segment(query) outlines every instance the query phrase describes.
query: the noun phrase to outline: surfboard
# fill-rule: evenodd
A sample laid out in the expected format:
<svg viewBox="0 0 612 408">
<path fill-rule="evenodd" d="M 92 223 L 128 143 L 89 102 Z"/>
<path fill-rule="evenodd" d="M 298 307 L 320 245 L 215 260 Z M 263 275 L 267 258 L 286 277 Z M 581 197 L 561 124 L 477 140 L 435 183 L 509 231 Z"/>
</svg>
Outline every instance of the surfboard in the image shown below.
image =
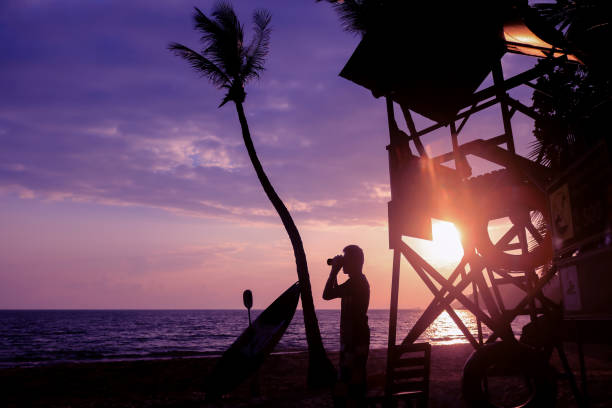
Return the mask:
<svg viewBox="0 0 612 408">
<path fill-rule="evenodd" d="M 274 348 L 285 332 L 293 317 L 298 303 L 300 292 L 299 281 L 290 287 L 259 315 L 252 325 L 245 330 L 224 353 L 213 369 L 207 380 L 205 389 L 207 398 L 217 398 L 228 393 L 234 389 L 256 371 L 261 365 L 266 357 Z"/>
</svg>

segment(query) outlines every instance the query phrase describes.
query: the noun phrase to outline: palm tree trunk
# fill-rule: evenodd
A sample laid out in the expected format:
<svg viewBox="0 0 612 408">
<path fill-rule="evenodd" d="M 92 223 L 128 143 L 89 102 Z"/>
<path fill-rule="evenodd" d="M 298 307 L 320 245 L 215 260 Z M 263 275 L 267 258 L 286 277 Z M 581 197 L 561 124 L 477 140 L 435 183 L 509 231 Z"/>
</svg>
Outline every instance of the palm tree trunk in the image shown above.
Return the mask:
<svg viewBox="0 0 612 408">
<path fill-rule="evenodd" d="M 330 385 L 335 379 L 335 370 L 327 356 L 323 346 L 317 318 L 314 307 L 306 257 L 301 238 L 298 230 L 289 212 L 270 182 L 258 158 L 252 140 L 243 108 L 242 103 L 235 101 L 244 141 L 250 159 L 265 193 L 277 212 L 289 236 L 293 249 L 296 263 L 297 273 L 300 284 L 301 296 L 306 336 L 308 345 L 309 355 L 308 384 L 312 386 L 319 386 Z"/>
</svg>

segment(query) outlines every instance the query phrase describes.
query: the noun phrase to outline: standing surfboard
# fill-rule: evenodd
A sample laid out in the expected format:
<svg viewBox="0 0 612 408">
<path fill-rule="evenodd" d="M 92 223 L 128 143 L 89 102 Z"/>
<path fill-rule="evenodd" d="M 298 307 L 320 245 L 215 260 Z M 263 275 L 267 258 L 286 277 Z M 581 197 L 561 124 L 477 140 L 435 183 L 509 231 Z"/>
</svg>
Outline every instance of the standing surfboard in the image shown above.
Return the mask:
<svg viewBox="0 0 612 408">
<path fill-rule="evenodd" d="M 206 383 L 206 392 L 207 398 L 216 398 L 230 392 L 257 370 L 261 365 L 266 357 L 274 348 L 286 330 L 292 319 L 296 309 L 300 293 L 299 282 L 296 282 L 280 296 L 266 309 L 256 319 L 237 339 L 225 352 L 214 368 Z"/>
</svg>

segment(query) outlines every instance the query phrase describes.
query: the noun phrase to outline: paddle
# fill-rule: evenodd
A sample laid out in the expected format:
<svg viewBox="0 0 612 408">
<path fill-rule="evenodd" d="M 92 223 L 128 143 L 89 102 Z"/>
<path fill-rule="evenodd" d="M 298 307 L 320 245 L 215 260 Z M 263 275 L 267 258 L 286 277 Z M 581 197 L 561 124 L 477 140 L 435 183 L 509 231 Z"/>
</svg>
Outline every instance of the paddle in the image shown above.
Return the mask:
<svg viewBox="0 0 612 408">
<path fill-rule="evenodd" d="M 245 307 L 247 308 L 248 314 L 249 323 L 249 327 L 251 327 L 251 319 L 250 310 L 253 304 L 253 296 L 251 290 L 246 289 L 243 293 L 243 302 Z"/>
<path fill-rule="evenodd" d="M 251 320 L 250 309 L 252 308 L 253 302 L 253 296 L 251 290 L 248 289 L 243 292 L 243 302 L 248 311 L 249 327 L 252 327 Z M 251 380 L 250 386 L 251 396 L 253 397 L 257 397 L 261 395 L 259 380 L 259 373 L 257 370 Z"/>
</svg>

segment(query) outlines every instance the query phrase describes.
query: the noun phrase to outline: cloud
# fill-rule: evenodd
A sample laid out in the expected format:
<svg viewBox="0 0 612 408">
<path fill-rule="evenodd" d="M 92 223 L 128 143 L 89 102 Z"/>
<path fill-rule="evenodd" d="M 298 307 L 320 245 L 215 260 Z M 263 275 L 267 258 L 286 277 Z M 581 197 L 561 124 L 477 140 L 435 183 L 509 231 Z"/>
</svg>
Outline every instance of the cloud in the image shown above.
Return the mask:
<svg viewBox="0 0 612 408">
<path fill-rule="evenodd" d="M 378 184 L 372 184 L 366 183 L 365 188 L 369 190 L 369 197 L 370 197 L 376 200 L 387 201 L 391 200 L 391 195 L 390 186 L 384 183 Z"/>
<path fill-rule="evenodd" d="M 216 109 L 222 94 L 165 49 L 169 40 L 197 44 L 197 35 L 191 28 L 190 2 L 141 7 L 137 4 L 36 3 L 25 6 L 11 1 L 0 18 L 5 35 L 16 40 L 7 44 L 0 73 L 3 97 L 0 103 L 0 163 L 0 191 L 26 198 L 60 201 L 88 202 L 118 206 L 144 206 L 196 216 L 256 222 L 277 222 L 277 217 L 263 193 L 244 148 L 237 117 L 232 105 Z M 371 138 L 383 128 L 384 113 L 370 95 L 336 76 L 357 40 L 343 33 L 332 10 L 322 5 L 306 4 L 289 8 L 282 2 L 264 4 L 272 10 L 274 27 L 271 52 L 261 81 L 249 85 L 245 106 L 254 140 L 266 172 L 296 218 L 302 223 L 375 223 L 384 207 L 379 198 L 362 192 L 364 186 L 385 184 L 384 141 Z M 237 5 L 240 16 L 249 15 L 252 5 Z M 378 149 L 381 153 L 368 158 L 362 153 Z M 305 16 L 299 20 L 291 19 L 297 11 Z"/>
<path fill-rule="evenodd" d="M 325 200 L 316 200 L 309 202 L 305 202 L 293 199 L 290 199 L 286 204 L 287 208 L 291 211 L 298 212 L 311 212 L 318 207 L 327 208 L 337 205 L 338 201 L 333 199 Z"/>
<path fill-rule="evenodd" d="M 29 198 L 82 201 L 109 205 L 150 207 L 195 216 L 254 222 L 279 222 L 264 194 L 244 148 L 240 126 L 232 104 L 216 109 L 223 94 L 165 48 L 171 40 L 197 47 L 199 38 L 191 25 L 192 4 L 186 1 L 159 4 L 110 2 L 103 3 L 6 3 L 0 18 L 3 36 L 15 40 L 6 43 L 0 68 L 0 87 L 4 92 L 0 104 L 0 191 Z M 282 1 L 260 3 L 273 11 L 273 30 L 270 54 L 260 81 L 249 84 L 244 105 L 254 143 L 263 166 L 275 188 L 300 223 L 378 225 L 385 216 L 389 195 L 386 145 L 388 140 L 384 101 L 373 99 L 369 91 L 337 76 L 359 40 L 343 32 L 333 10 L 324 4 L 306 3 L 289 7 Z M 257 4 L 236 3 L 238 13 L 246 23 Z M 433 152 L 443 149 L 441 135 L 423 141 Z M 477 136 L 482 126 L 470 123 L 465 131 Z"/>
</svg>

